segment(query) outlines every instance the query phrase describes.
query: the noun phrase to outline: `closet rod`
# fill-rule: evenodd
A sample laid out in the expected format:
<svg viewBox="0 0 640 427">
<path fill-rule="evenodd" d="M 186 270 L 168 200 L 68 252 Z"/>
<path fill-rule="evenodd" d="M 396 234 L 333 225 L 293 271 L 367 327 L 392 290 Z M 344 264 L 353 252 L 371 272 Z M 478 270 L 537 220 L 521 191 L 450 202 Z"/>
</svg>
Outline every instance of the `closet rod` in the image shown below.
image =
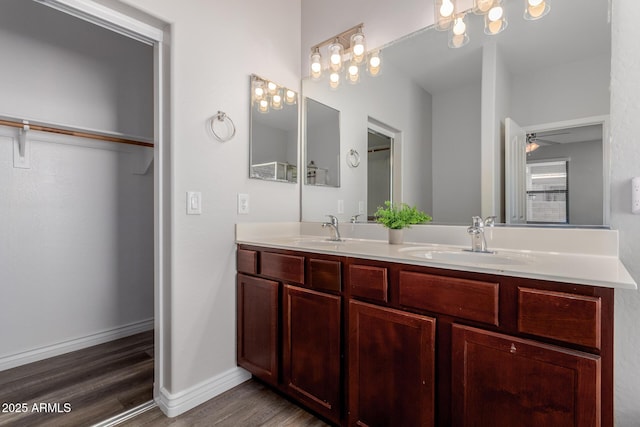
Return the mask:
<svg viewBox="0 0 640 427">
<path fill-rule="evenodd" d="M 113 136 L 87 131 L 73 130 L 41 125 L 29 122 L 28 123 L 29 129 L 39 131 L 66 135 L 70 136 L 81 137 L 105 141 L 133 145 L 148 147 L 154 147 L 153 143 L 130 139 L 128 138 Z M 17 121 L 2 119 L 0 119 L 0 125 L 21 128 L 25 127 L 25 123 L 21 121 Z"/>
</svg>

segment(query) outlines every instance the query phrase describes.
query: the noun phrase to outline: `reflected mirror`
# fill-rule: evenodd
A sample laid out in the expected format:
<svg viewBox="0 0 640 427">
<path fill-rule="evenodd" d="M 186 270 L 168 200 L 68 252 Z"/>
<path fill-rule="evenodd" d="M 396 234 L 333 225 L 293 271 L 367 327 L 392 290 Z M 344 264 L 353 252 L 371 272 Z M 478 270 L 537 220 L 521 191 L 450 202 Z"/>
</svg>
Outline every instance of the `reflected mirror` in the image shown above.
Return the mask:
<svg viewBox="0 0 640 427">
<path fill-rule="evenodd" d="M 402 181 L 397 200 L 414 205 L 430 214 L 436 224 L 468 225 L 474 215 L 496 215 L 501 223 L 515 223 L 506 218 L 505 121 L 510 117 L 527 132 L 542 131 L 548 124 L 608 116 L 611 43 L 611 29 L 608 20 L 608 0 L 564 0 L 554 2 L 549 13 L 538 21 L 523 20 L 523 1 L 503 2 L 509 27 L 495 36 L 484 35 L 484 17 L 470 13 L 466 16 L 469 44 L 457 49 L 448 48 L 448 33 L 428 28 L 389 44 L 382 51 L 382 72 L 377 78 L 363 74 L 359 85 L 342 85 L 332 91 L 326 79 L 303 81 L 303 94 L 341 111 L 341 139 L 348 142 L 341 150 L 343 157 L 350 148 L 367 153 L 367 124 L 371 118 L 397 130 L 397 158 L 393 159 L 394 177 Z M 321 221 L 326 213 L 335 213 L 336 201 L 344 200 L 345 219 L 368 210 L 368 165 L 364 156 L 360 168 L 352 169 L 342 162 L 341 188 L 330 194 L 319 194 L 304 187 L 302 197 L 302 220 Z M 597 162 L 602 164 L 597 173 L 603 188 L 588 195 L 589 199 L 598 194 L 598 216 L 584 215 L 592 202 L 581 204 L 572 171 L 572 160 L 568 163 L 569 219 L 574 213 L 583 217 L 579 225 L 608 225 L 608 145 L 602 144 Z M 548 225 L 573 225 L 570 219 L 563 223 L 548 222 Z M 575 161 L 577 154 L 557 156 L 570 157 Z M 525 167 L 520 180 L 526 181 Z M 595 151 L 582 149 L 580 155 Z M 546 225 L 545 221 L 530 221 Z"/>
<path fill-rule="evenodd" d="M 307 97 L 305 101 L 305 147 L 306 185 L 340 187 L 340 167 L 339 163 L 340 149 L 340 112 L 335 109 Z"/>
<path fill-rule="evenodd" d="M 296 92 L 255 75 L 251 75 L 250 79 L 251 89 L 251 104 L 250 123 L 251 127 L 250 150 L 250 178 L 293 183 L 297 183 L 298 111 L 297 100 L 298 96 Z"/>
</svg>

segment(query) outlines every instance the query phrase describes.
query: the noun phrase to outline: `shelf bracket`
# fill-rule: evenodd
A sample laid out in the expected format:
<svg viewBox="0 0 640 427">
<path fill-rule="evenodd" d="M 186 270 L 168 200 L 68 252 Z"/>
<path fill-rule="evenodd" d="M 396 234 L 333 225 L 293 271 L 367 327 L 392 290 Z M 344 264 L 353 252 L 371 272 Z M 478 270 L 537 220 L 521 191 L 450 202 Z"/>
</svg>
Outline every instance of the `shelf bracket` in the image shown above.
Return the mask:
<svg viewBox="0 0 640 427">
<path fill-rule="evenodd" d="M 28 133 L 30 129 L 29 123 L 27 120 L 23 120 L 23 126 L 19 134 L 17 139 L 14 143 L 14 168 L 30 169 L 30 165 L 31 143 L 28 137 Z"/>
</svg>

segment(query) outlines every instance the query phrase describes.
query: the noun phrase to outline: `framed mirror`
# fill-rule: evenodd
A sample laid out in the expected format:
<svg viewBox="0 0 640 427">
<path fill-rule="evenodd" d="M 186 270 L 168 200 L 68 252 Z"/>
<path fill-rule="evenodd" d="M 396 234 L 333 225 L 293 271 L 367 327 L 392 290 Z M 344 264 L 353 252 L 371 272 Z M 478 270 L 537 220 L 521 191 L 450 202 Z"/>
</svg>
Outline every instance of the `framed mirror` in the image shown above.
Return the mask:
<svg viewBox="0 0 640 427">
<path fill-rule="evenodd" d="M 340 111 L 305 96 L 305 124 L 304 128 L 305 154 L 305 184 L 317 186 L 340 187 Z"/>
<path fill-rule="evenodd" d="M 382 49 L 382 72 L 376 78 L 363 74 L 358 85 L 340 85 L 336 90 L 331 90 L 326 80 L 303 79 L 303 94 L 341 111 L 341 138 L 361 153 L 367 151 L 367 123 L 371 118 L 394 129 L 402 144 L 397 157 L 402 160 L 402 172 L 392 177 L 402 182 L 398 200 L 418 207 L 433 216 L 435 224 L 468 225 L 474 215 L 497 215 L 500 223 L 507 223 L 505 208 L 505 120 L 512 117 L 524 130 L 533 131 L 536 126 L 608 116 L 611 50 L 611 28 L 608 19 L 609 0 L 565 0 L 553 3 L 551 11 L 539 21 L 524 21 L 522 2 L 503 2 L 509 25 L 502 33 L 492 36 L 484 35 L 484 17 L 467 13 L 468 44 L 458 49 L 448 48 L 448 33 L 427 28 L 389 44 Z M 361 166 L 355 170 L 342 165 L 341 187 L 337 193 L 325 195 L 312 192 L 312 202 L 305 187 L 302 193 L 302 220 L 319 220 L 315 215 L 335 212 L 336 200 L 344 200 L 346 218 L 358 212 L 360 205 L 368 206 L 367 162 L 364 156 Z M 609 199 L 603 191 L 599 201 L 599 216 L 581 215 L 585 219 L 580 226 L 608 226 Z M 608 190 L 608 144 L 602 144 L 600 180 Z M 572 192 L 572 214 L 593 203 L 575 203 L 580 191 Z M 559 226 L 538 220 L 536 226 Z"/>
<path fill-rule="evenodd" d="M 250 137 L 250 160 L 249 164 L 250 178 L 282 182 L 296 183 L 298 174 L 298 94 L 294 91 L 279 85 L 270 80 L 262 78 L 256 75 L 250 75 L 251 90 Z"/>
</svg>

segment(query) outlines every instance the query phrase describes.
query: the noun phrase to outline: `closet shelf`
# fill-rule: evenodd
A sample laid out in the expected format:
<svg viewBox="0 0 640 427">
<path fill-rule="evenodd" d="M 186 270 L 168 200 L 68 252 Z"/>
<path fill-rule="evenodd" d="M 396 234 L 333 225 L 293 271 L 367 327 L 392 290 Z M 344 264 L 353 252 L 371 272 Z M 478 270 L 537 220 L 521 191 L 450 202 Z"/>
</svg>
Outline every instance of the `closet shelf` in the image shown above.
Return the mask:
<svg viewBox="0 0 640 427">
<path fill-rule="evenodd" d="M 118 143 L 148 147 L 153 147 L 154 143 L 130 138 L 122 136 L 108 135 L 110 134 L 86 130 L 76 129 L 68 127 L 56 127 L 49 125 L 44 125 L 37 122 L 26 121 L 4 118 L 0 118 L 0 125 L 19 128 L 24 128 L 27 124 L 30 130 L 61 134 L 70 136 L 81 137 L 104 141 Z"/>
</svg>

